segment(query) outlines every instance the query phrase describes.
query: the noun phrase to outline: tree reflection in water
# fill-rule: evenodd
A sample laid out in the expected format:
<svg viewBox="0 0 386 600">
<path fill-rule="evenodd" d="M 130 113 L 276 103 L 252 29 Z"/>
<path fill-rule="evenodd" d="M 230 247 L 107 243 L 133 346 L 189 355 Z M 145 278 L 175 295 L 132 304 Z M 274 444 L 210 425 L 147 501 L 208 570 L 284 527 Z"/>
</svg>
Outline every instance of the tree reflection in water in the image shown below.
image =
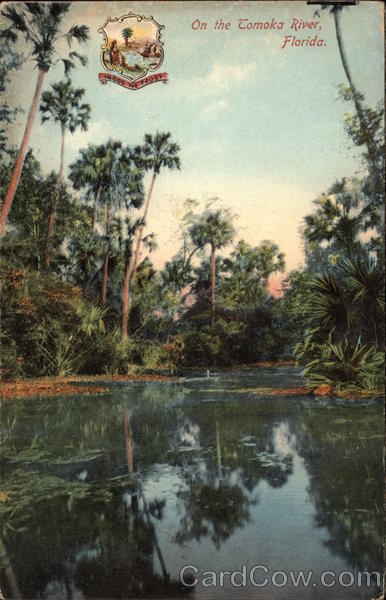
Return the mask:
<svg viewBox="0 0 386 600">
<path fill-rule="evenodd" d="M 376 405 L 370 404 L 360 406 L 340 405 L 315 406 L 303 411 L 300 425 L 293 423 L 293 429 L 297 431 L 297 449 L 304 458 L 306 467 L 310 477 L 309 491 L 317 513 L 316 519 L 318 527 L 327 527 L 330 536 L 327 544 L 331 551 L 340 556 L 344 556 L 351 568 L 363 571 L 383 570 L 382 535 L 383 526 L 382 493 L 383 467 L 381 459 L 383 448 L 383 425 Z"/>
</svg>

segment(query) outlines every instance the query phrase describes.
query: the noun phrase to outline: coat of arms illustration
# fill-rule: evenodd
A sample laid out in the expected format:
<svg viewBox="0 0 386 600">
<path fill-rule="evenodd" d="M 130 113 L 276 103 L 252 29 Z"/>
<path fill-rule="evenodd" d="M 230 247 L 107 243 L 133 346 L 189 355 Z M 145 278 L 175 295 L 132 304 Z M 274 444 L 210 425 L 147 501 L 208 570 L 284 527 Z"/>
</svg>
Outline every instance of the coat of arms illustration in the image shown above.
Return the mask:
<svg viewBox="0 0 386 600">
<path fill-rule="evenodd" d="M 112 81 L 129 89 L 139 89 L 151 83 L 158 81 L 167 82 L 167 73 L 154 73 L 161 66 L 164 57 L 163 42 L 161 42 L 161 31 L 165 27 L 159 24 L 151 17 L 145 17 L 131 12 L 121 17 L 108 18 L 105 23 L 97 32 L 104 34 L 104 42 L 101 49 L 101 63 L 108 73 L 99 73 L 99 79 L 102 84 Z"/>
</svg>

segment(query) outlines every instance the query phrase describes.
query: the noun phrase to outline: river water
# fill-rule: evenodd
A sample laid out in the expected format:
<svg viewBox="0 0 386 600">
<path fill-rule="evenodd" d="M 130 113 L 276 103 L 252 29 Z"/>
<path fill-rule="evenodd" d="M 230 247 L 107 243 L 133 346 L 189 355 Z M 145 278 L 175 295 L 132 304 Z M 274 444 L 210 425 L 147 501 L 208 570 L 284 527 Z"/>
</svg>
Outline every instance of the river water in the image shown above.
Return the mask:
<svg viewBox="0 0 386 600">
<path fill-rule="evenodd" d="M 294 368 L 286 367 L 215 373 L 192 376 L 176 383 L 110 384 L 108 394 L 4 401 L 1 406 L 0 562 L 2 567 L 0 585 L 5 598 L 16 597 L 25 599 L 146 598 L 163 597 L 207 599 L 370 599 L 377 593 L 377 576 L 382 570 L 383 513 L 383 402 L 378 400 L 354 402 L 274 395 L 274 388 L 299 386 L 302 381 Z M 261 387 L 268 389 L 264 395 L 254 393 Z"/>
</svg>

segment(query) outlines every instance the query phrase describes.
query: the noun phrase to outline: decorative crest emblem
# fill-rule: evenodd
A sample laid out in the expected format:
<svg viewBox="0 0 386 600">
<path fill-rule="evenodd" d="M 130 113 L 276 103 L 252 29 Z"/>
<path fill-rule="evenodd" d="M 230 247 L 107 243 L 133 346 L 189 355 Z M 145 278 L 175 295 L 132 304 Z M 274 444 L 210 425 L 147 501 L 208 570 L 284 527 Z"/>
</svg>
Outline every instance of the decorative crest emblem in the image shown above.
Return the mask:
<svg viewBox="0 0 386 600">
<path fill-rule="evenodd" d="M 104 35 L 104 42 L 101 48 L 101 60 L 103 67 L 110 73 L 99 73 L 99 79 L 103 85 L 108 81 L 112 81 L 129 89 L 139 89 L 151 83 L 158 81 L 167 82 L 167 73 L 147 74 L 158 70 L 162 63 L 164 57 L 163 42 L 161 42 L 161 31 L 165 27 L 159 24 L 151 17 L 145 17 L 130 12 L 126 15 L 120 17 L 108 18 L 103 26 L 97 31 Z"/>
</svg>

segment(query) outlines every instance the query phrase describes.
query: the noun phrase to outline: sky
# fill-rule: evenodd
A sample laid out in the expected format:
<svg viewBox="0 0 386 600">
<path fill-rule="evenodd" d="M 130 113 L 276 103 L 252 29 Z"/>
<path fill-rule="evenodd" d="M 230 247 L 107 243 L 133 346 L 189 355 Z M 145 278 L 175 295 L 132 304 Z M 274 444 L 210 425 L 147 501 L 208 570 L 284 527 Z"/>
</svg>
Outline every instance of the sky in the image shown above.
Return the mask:
<svg viewBox="0 0 386 600">
<path fill-rule="evenodd" d="M 173 140 L 181 146 L 181 171 L 163 171 L 157 179 L 148 218 L 148 231 L 156 232 L 159 249 L 152 259 L 158 268 L 178 250 L 176 210 L 186 198 L 204 199 L 216 197 L 237 216 L 238 237 L 254 245 L 266 239 L 274 241 L 286 255 L 287 271 L 299 267 L 304 262 L 300 232 L 303 216 L 312 210 L 312 201 L 340 178 L 357 174 L 362 168 L 358 153 L 352 148 L 343 128 L 344 113 L 350 108 L 338 98 L 338 85 L 346 82 L 338 50 L 333 19 L 326 9 L 314 18 L 315 6 L 307 6 L 305 1 L 260 0 L 252 2 L 161 2 L 74 2 L 66 18 L 64 30 L 75 24 L 87 24 L 90 29 L 90 41 L 81 51 L 88 56 L 88 66 L 77 69 L 72 75 L 73 85 L 85 88 L 85 99 L 92 107 L 91 121 L 87 132 L 78 131 L 67 137 L 65 160 L 67 166 L 88 143 L 101 144 L 111 137 L 130 145 L 141 144 L 145 133 L 171 132 Z M 158 82 L 133 91 L 111 83 L 101 85 L 97 74 L 105 71 L 100 60 L 103 35 L 98 31 L 109 17 L 120 17 L 130 12 L 152 18 L 164 27 L 162 34 L 164 60 L 157 73 L 168 72 L 168 84 Z M 342 14 L 343 37 L 354 81 L 371 106 L 383 99 L 383 1 L 361 0 L 358 6 L 348 7 Z M 27 111 L 19 116 L 9 136 L 16 145 L 20 141 L 38 73 L 25 47 L 23 68 L 15 73 L 8 89 L 9 101 L 20 105 Z M 59 170 L 60 128 L 52 123 L 41 124 L 38 114 L 31 135 L 30 144 L 46 171 Z M 301 39 L 321 39 L 320 46 L 283 46 L 285 35 Z M 63 77 L 63 67 L 58 63 L 46 76 L 44 90 Z M 294 18 L 305 23 L 318 22 L 315 28 L 296 31 L 291 27 Z M 254 22 L 283 23 L 283 28 L 247 29 Z M 228 29 L 215 30 L 214 25 L 218 19 L 230 24 Z"/>
</svg>

